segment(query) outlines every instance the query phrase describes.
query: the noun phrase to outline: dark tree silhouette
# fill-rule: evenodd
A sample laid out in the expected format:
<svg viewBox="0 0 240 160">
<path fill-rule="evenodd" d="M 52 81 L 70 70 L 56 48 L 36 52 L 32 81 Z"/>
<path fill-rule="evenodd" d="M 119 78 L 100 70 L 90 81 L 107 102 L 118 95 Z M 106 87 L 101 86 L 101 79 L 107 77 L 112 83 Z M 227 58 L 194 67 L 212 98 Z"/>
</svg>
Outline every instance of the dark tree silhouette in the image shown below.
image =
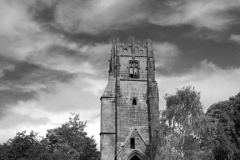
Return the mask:
<svg viewBox="0 0 240 160">
<path fill-rule="evenodd" d="M 214 145 L 212 149 L 213 150 L 213 154 L 216 160 L 223 160 L 227 159 L 236 160 L 240 159 L 240 94 L 239 92 L 236 96 L 228 98 L 230 99 L 226 101 L 219 102 L 210 106 L 206 114 L 207 115 L 211 117 L 213 121 L 216 125 L 216 130 L 214 138 Z"/>
<path fill-rule="evenodd" d="M 78 114 L 73 114 L 73 118 L 70 117 L 68 122 L 57 128 L 48 130 L 46 138 L 37 136 L 39 135 L 32 130 L 29 135 L 26 135 L 26 131 L 18 132 L 14 138 L 9 140 L 5 143 L 0 146 L 0 159 L 7 160 L 58 160 L 99 160 L 100 155 L 96 148 L 96 143 L 93 137 L 88 137 L 85 131 L 86 123 L 81 121 Z"/>
</svg>

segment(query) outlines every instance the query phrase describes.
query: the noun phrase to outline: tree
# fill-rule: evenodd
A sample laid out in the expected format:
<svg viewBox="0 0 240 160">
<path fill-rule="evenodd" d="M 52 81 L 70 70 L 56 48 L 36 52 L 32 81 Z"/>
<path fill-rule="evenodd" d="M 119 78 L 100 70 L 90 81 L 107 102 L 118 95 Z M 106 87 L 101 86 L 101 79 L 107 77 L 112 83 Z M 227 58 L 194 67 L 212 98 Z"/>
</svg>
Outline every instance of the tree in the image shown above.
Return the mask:
<svg viewBox="0 0 240 160">
<path fill-rule="evenodd" d="M 213 127 L 214 127 L 204 115 L 202 103 L 200 101 L 200 93 L 196 91 L 190 86 L 177 90 L 175 95 L 166 94 L 164 98 L 165 98 L 166 102 L 166 110 L 162 111 L 160 121 L 160 126 L 161 130 L 159 136 L 159 146 L 157 152 L 159 159 L 205 159 L 211 156 L 209 149 L 210 144 L 208 144 L 210 135 Z"/>
<path fill-rule="evenodd" d="M 214 138 L 214 145 L 212 149 L 213 151 L 214 158 L 218 160 L 222 160 L 229 159 L 236 160 L 240 159 L 240 94 L 239 92 L 236 96 L 232 97 L 229 98 L 229 100 L 216 103 L 209 107 L 206 114 L 207 115 L 213 119 L 215 124 L 216 124 L 216 132 Z"/>
<path fill-rule="evenodd" d="M 33 131 L 31 131 L 29 135 L 26 135 L 26 131 L 21 131 L 23 132 L 18 132 L 14 138 L 13 139 L 9 139 L 7 142 L 0 146 L 0 159 L 36 159 L 38 156 L 44 149 L 41 145 L 38 139 L 39 139 L 38 134 Z"/>
<path fill-rule="evenodd" d="M 99 151 L 97 151 L 95 141 L 92 137 L 88 137 L 85 131 L 86 123 L 81 121 L 78 114 L 73 114 L 73 118 L 70 117 L 68 122 L 57 128 L 48 130 L 47 132 L 46 138 L 37 136 L 39 135 L 32 130 L 28 136 L 26 133 L 26 131 L 18 132 L 14 138 L 9 140 L 5 143 L 0 146 L 0 159 L 19 160 L 53 160 L 99 160 Z"/>
<path fill-rule="evenodd" d="M 68 122 L 64 124 L 60 127 L 55 129 L 48 130 L 47 136 L 45 142 L 51 152 L 60 155 L 60 157 L 64 157 L 64 155 L 67 159 L 92 160 L 98 160 L 99 158 L 99 153 L 96 148 L 96 144 L 94 139 L 92 138 L 94 137 L 87 137 L 87 133 L 84 130 L 86 126 L 86 122 L 81 122 L 78 114 L 73 114 L 74 116 L 73 118 L 69 118 L 69 122 Z"/>
</svg>

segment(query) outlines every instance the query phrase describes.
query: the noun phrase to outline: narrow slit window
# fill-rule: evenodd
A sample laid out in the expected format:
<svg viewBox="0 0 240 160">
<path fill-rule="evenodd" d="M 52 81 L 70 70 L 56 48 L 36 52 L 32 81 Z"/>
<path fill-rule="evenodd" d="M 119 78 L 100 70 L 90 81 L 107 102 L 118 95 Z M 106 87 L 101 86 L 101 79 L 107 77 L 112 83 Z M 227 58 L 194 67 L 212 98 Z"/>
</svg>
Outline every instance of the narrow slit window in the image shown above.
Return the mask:
<svg viewBox="0 0 240 160">
<path fill-rule="evenodd" d="M 133 105 L 137 105 L 137 102 L 136 98 L 133 98 L 132 103 Z"/>
<path fill-rule="evenodd" d="M 130 147 L 131 149 L 135 149 L 135 138 L 131 138 L 130 141 Z"/>
</svg>

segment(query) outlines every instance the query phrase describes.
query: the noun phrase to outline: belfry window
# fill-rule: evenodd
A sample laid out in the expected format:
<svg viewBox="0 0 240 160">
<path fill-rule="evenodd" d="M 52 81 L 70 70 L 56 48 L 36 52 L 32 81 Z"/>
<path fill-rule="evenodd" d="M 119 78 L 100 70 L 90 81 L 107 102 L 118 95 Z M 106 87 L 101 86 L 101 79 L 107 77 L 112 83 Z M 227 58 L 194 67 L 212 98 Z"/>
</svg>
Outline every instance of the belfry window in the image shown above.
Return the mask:
<svg viewBox="0 0 240 160">
<path fill-rule="evenodd" d="M 139 78 L 139 62 L 135 60 L 130 60 L 129 63 L 129 77 L 132 78 Z"/>
<path fill-rule="evenodd" d="M 130 141 L 130 147 L 131 149 L 135 149 L 135 138 L 131 138 Z"/>
</svg>

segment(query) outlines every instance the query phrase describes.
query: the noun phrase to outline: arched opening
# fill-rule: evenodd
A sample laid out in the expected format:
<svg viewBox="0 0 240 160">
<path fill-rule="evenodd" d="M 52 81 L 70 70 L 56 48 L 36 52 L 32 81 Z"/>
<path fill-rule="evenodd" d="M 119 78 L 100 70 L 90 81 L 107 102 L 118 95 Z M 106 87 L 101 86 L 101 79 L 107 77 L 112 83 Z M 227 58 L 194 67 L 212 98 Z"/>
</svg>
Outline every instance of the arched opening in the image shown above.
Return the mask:
<svg viewBox="0 0 240 160">
<path fill-rule="evenodd" d="M 135 149 L 136 150 L 132 150 L 126 157 L 125 160 L 145 160 L 148 158 L 146 156 L 139 151 Z"/>
<path fill-rule="evenodd" d="M 134 156 L 129 160 L 141 160 L 138 156 L 134 155 L 136 156 Z"/>
<path fill-rule="evenodd" d="M 126 156 L 124 159 L 125 160 L 147 160 L 148 158 L 140 151 L 136 149 L 133 150 L 127 155 Z"/>
</svg>

